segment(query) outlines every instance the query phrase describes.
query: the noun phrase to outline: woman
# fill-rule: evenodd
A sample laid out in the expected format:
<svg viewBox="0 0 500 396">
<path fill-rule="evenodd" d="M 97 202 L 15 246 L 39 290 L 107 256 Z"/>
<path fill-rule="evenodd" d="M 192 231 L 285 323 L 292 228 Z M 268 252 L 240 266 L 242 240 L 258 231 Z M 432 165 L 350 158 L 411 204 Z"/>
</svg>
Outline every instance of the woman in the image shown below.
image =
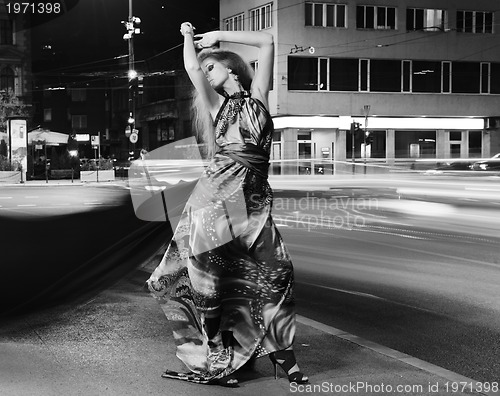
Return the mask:
<svg viewBox="0 0 500 396">
<path fill-rule="evenodd" d="M 263 32 L 217 31 L 194 35 L 191 23 L 182 23 L 181 30 L 184 40 L 184 66 L 195 89 L 195 113 L 212 159 L 189 199 L 173 238 L 161 262 L 148 281 L 149 290 L 161 301 L 162 307 L 172 326 L 177 344 L 177 355 L 189 369 L 191 373 L 183 374 L 167 370 L 162 376 L 202 383 L 217 383 L 227 386 L 238 386 L 233 373 L 253 358 L 269 355 L 276 368 L 279 364 L 287 374 L 290 382 L 306 383 L 309 379 L 299 371 L 292 348 L 295 331 L 295 316 L 293 304 L 293 269 L 288 252 L 271 217 L 272 191 L 267 181 L 268 165 L 273 126 L 268 109 L 268 95 L 272 76 L 274 52 L 273 36 Z M 252 68 L 235 53 L 211 48 L 220 42 L 231 42 L 259 47 L 258 70 L 253 77 Z"/>
</svg>

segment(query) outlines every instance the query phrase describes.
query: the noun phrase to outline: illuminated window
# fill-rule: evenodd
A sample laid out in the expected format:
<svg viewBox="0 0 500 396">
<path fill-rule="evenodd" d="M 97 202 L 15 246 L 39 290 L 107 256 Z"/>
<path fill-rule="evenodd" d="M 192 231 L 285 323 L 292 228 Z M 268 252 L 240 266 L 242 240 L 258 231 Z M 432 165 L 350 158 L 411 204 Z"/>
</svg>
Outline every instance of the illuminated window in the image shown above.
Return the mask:
<svg viewBox="0 0 500 396">
<path fill-rule="evenodd" d="M 406 26 L 407 30 L 436 31 L 443 31 L 448 29 L 448 15 L 445 10 L 433 9 L 420 9 L 408 8 L 406 15 Z"/>
<path fill-rule="evenodd" d="M 44 120 L 45 122 L 49 122 L 52 121 L 52 110 L 50 108 L 46 108 L 45 110 L 44 108 Z"/>
<path fill-rule="evenodd" d="M 83 129 L 87 128 L 87 115 L 72 115 L 71 118 L 72 128 L 75 129 Z"/>
</svg>

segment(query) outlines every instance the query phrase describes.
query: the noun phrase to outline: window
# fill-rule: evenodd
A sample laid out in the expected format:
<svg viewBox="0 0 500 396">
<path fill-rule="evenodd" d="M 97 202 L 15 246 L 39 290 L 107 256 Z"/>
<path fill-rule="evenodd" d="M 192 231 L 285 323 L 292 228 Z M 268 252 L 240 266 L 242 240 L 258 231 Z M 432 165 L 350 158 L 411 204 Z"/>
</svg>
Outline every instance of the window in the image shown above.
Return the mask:
<svg viewBox="0 0 500 396">
<path fill-rule="evenodd" d="M 401 92 L 401 61 L 397 60 L 386 60 L 380 59 L 376 60 L 374 59 L 370 61 L 370 92 Z"/>
<path fill-rule="evenodd" d="M 330 58 L 330 91 L 358 91 L 358 77 L 359 63 L 358 59 L 342 59 Z"/>
<path fill-rule="evenodd" d="M 462 139 L 462 132 L 460 131 L 450 131 L 449 134 L 449 140 L 452 141 L 461 141 Z"/>
<path fill-rule="evenodd" d="M 441 62 L 437 61 L 412 61 L 412 92 L 429 93 L 441 93 L 442 86 L 441 85 Z"/>
<path fill-rule="evenodd" d="M 77 129 L 83 129 L 87 128 L 87 115 L 72 115 L 71 118 L 72 128 Z"/>
<path fill-rule="evenodd" d="M 250 30 L 255 31 L 266 29 L 272 27 L 272 3 L 250 10 Z"/>
<path fill-rule="evenodd" d="M 490 63 L 481 63 L 481 74 L 480 78 L 481 80 L 480 93 L 485 94 L 491 93 L 490 92 L 490 84 L 489 86 L 490 77 L 489 79 L 490 73 Z"/>
<path fill-rule="evenodd" d="M 14 44 L 13 39 L 14 39 L 13 28 L 13 24 L 12 20 L 8 19 L 3 19 L 1 20 L 0 21 L 0 45 L 10 45 Z"/>
<path fill-rule="evenodd" d="M 311 57 L 302 57 L 288 56 L 288 90 L 318 90 L 318 59 Z"/>
<path fill-rule="evenodd" d="M 480 64 L 475 62 L 453 62 L 452 83 L 452 93 L 479 93 L 480 83 Z"/>
<path fill-rule="evenodd" d="M 448 18 L 446 10 L 432 9 L 418 9 L 408 8 L 406 15 L 406 25 L 407 30 L 437 31 L 443 31 L 448 29 Z"/>
<path fill-rule="evenodd" d="M 46 108 L 45 110 L 44 108 L 44 122 L 48 122 L 52 121 L 52 110 L 50 108 Z"/>
<path fill-rule="evenodd" d="M 392 7 L 372 6 L 357 6 L 356 25 L 357 28 L 374 29 L 396 29 L 396 8 Z"/>
<path fill-rule="evenodd" d="M 459 10 L 457 13 L 457 32 L 470 33 L 493 33 L 493 12 L 473 11 L 463 11 Z"/>
<path fill-rule="evenodd" d="M 319 58 L 318 61 L 319 62 L 318 69 L 319 69 L 318 74 L 318 90 L 329 90 L 329 59 L 327 58 Z"/>
<path fill-rule="evenodd" d="M 451 77 L 452 63 L 448 61 L 443 61 L 441 65 L 442 69 L 442 93 L 451 93 Z"/>
<path fill-rule="evenodd" d="M 82 88 L 74 88 L 70 90 L 71 100 L 74 102 L 81 102 L 86 101 L 86 89 Z"/>
<path fill-rule="evenodd" d="M 224 27 L 226 31 L 240 31 L 244 30 L 244 14 L 242 13 L 232 17 L 226 18 L 224 21 Z"/>
<path fill-rule="evenodd" d="M 440 61 L 418 61 L 402 60 L 402 92 L 429 93 L 451 93 L 451 70 L 452 64 L 448 61 L 438 62 Z"/>
<path fill-rule="evenodd" d="M 403 60 L 402 63 L 402 92 L 411 92 L 412 86 L 411 74 L 412 66 L 412 62 L 408 60 Z"/>
<path fill-rule="evenodd" d="M 14 72 L 11 67 L 5 67 L 1 70 L 0 75 L 0 89 L 3 91 L 10 91 L 8 90 L 14 91 L 15 89 L 15 76 Z"/>
<path fill-rule="evenodd" d="M 500 94 L 500 63 L 491 63 L 490 66 L 490 93 L 493 94 Z"/>
<path fill-rule="evenodd" d="M 300 130 L 298 131 L 297 140 L 306 140 L 311 141 L 311 135 L 312 135 L 310 130 Z"/>
<path fill-rule="evenodd" d="M 347 19 L 346 14 L 347 10 L 347 6 L 342 4 L 311 3 L 307 2 L 305 4 L 305 25 L 308 26 L 337 27 L 345 28 Z"/>
<path fill-rule="evenodd" d="M 469 158 L 477 158 L 481 157 L 482 139 L 482 131 L 470 131 L 468 132 L 469 138 L 468 137 L 469 154 Z"/>
<path fill-rule="evenodd" d="M 367 59 L 360 59 L 359 62 L 359 71 L 360 69 L 359 78 L 359 91 L 363 91 L 365 92 L 369 91 L 369 65 L 370 61 Z"/>
<path fill-rule="evenodd" d="M 298 130 L 297 138 L 298 150 L 298 159 L 309 159 L 312 157 L 311 130 Z M 310 163 L 308 166 L 310 167 Z"/>
</svg>

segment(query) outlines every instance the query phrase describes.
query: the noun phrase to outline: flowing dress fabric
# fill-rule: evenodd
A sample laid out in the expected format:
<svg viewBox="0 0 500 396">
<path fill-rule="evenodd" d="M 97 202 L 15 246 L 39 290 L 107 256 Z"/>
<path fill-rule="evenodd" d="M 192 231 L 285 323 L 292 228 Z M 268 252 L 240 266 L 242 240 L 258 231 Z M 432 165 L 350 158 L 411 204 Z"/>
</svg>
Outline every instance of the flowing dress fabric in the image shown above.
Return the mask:
<svg viewBox="0 0 500 396">
<path fill-rule="evenodd" d="M 258 357 L 292 346 L 295 330 L 295 319 L 293 293 L 293 269 L 289 254 L 271 216 L 272 191 L 267 180 L 267 173 L 273 126 L 270 114 L 260 101 L 243 93 L 234 97 L 227 97 L 216 119 L 215 125 L 217 150 L 213 160 L 208 165 L 188 201 L 172 239 L 159 265 L 148 280 L 149 289 L 158 300 L 171 325 L 177 346 L 177 356 L 189 368 L 189 374 L 173 373 L 172 377 L 203 383 L 229 375 L 252 357 Z M 232 348 L 224 348 L 221 335 L 225 332 L 233 335 Z M 215 336 L 207 334 L 208 322 L 216 320 L 219 330 Z"/>
</svg>

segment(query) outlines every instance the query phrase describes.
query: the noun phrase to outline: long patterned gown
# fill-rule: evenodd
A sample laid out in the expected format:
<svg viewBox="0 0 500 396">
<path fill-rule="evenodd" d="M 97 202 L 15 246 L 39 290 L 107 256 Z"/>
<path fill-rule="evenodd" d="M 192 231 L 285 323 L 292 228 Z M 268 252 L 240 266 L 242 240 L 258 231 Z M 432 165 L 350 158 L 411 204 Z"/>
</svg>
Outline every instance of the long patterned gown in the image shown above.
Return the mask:
<svg viewBox="0 0 500 396">
<path fill-rule="evenodd" d="M 177 346 L 177 356 L 188 367 L 188 373 L 178 373 L 168 370 L 164 376 L 202 383 L 207 383 L 231 374 L 252 357 L 260 357 L 274 351 L 285 349 L 292 344 L 295 332 L 295 319 L 293 295 L 293 269 L 289 254 L 271 216 L 272 192 L 267 177 L 273 128 L 271 116 L 262 103 L 245 92 L 226 98 L 214 123 L 216 136 L 216 152 L 189 198 L 173 237 L 159 265 L 148 280 L 149 290 L 158 300 L 171 325 Z M 219 332 L 209 340 L 207 334 L 207 321 L 214 317 L 220 319 Z M 224 347 L 220 334 L 229 331 L 232 336 L 232 347 Z"/>
</svg>

